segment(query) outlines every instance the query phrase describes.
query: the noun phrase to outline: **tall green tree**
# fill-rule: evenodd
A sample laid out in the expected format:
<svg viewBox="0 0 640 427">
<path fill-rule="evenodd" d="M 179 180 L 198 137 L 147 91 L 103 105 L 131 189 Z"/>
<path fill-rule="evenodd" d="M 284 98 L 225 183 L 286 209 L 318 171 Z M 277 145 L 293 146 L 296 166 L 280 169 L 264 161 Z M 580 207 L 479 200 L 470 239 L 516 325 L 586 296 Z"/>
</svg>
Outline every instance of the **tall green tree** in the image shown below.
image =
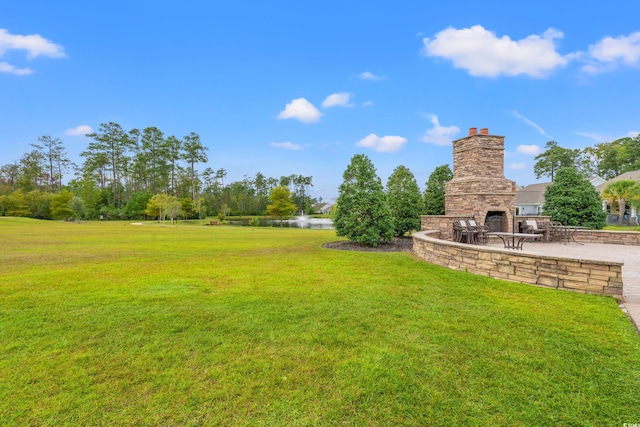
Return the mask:
<svg viewBox="0 0 640 427">
<path fill-rule="evenodd" d="M 387 182 L 386 189 L 388 203 L 393 218 L 394 236 L 399 237 L 403 236 L 408 232 L 420 230 L 420 216 L 424 209 L 422 196 L 414 175 L 407 167 L 401 165 L 396 168 L 390 176 Z"/>
<path fill-rule="evenodd" d="M 292 194 L 288 188 L 284 186 L 277 186 L 271 190 L 269 197 L 271 203 L 267 207 L 268 214 L 274 217 L 280 219 L 280 225 L 282 228 L 283 220 L 284 218 L 294 214 L 298 208 L 293 202 Z"/>
<path fill-rule="evenodd" d="M 343 174 L 343 182 L 340 186 L 334 223 L 337 235 L 346 237 L 352 241 L 369 246 L 376 247 L 381 242 L 387 242 L 392 239 L 394 233 L 392 216 L 384 192 L 383 186 L 374 166 L 368 157 L 362 153 L 354 156 Z"/>
<path fill-rule="evenodd" d="M 18 185 L 18 181 L 20 176 L 20 165 L 16 162 L 12 164 L 7 164 L 0 167 L 0 194 L 8 194 L 16 190 Z"/>
<path fill-rule="evenodd" d="M 312 176 L 292 175 L 291 183 L 294 185 L 295 190 L 294 197 L 294 201 L 299 207 L 299 209 L 309 212 L 311 208 L 310 203 L 310 198 L 308 194 L 309 188 L 313 186 L 312 180 Z"/>
<path fill-rule="evenodd" d="M 25 195 L 25 199 L 28 205 L 29 210 L 31 218 L 46 219 L 52 219 L 51 210 L 51 201 L 53 197 L 53 194 L 48 192 L 44 192 L 40 190 L 33 190 Z"/>
<path fill-rule="evenodd" d="M 144 217 L 146 208 L 147 205 L 152 196 L 151 192 L 147 191 L 142 192 L 138 191 L 131 194 L 124 209 L 126 214 L 127 218 L 132 219 L 138 219 Z"/>
<path fill-rule="evenodd" d="M 195 165 L 199 163 L 206 163 L 208 159 L 206 152 L 208 148 L 202 145 L 199 134 L 192 132 L 189 135 L 185 136 L 183 145 L 184 153 L 183 158 L 189 166 L 191 186 L 191 193 L 192 201 L 195 202 L 197 189 L 199 190 L 200 182 L 198 174 L 196 172 Z"/>
<path fill-rule="evenodd" d="M 24 154 L 20 160 L 19 188 L 25 193 L 37 189 L 45 189 L 48 181 L 48 177 L 45 170 L 44 156 L 39 150 L 33 150 Z"/>
<path fill-rule="evenodd" d="M 131 172 L 133 184 L 132 192 L 136 192 L 145 191 L 147 188 L 147 162 L 146 155 L 143 148 L 141 139 L 142 135 L 141 131 L 136 128 L 129 130 L 128 135 L 132 152 L 132 161 Z"/>
<path fill-rule="evenodd" d="M 557 171 L 563 167 L 572 167 L 577 169 L 580 165 L 581 150 L 577 149 L 568 149 L 560 147 L 556 141 L 548 141 L 545 146 L 545 151 L 535 157 L 534 172 L 537 179 L 538 179 L 544 176 L 550 177 L 551 181 L 554 181 Z"/>
<path fill-rule="evenodd" d="M 179 166 L 178 162 L 182 156 L 183 141 L 174 136 L 169 136 L 166 140 L 167 158 L 170 169 L 170 188 L 169 190 L 172 195 L 176 195 L 176 181 L 178 174 L 179 170 Z"/>
<path fill-rule="evenodd" d="M 64 189 L 54 196 L 51 201 L 51 210 L 52 216 L 56 219 L 65 219 L 74 217 L 74 212 L 71 207 L 71 202 L 74 196 L 72 193 L 65 189 Z"/>
<path fill-rule="evenodd" d="M 0 212 L 4 215 L 12 216 L 27 217 L 31 215 L 29 208 L 28 202 L 23 192 L 19 188 L 16 191 L 8 195 L 0 196 Z"/>
<path fill-rule="evenodd" d="M 607 185 L 604 189 L 602 195 L 603 199 L 607 200 L 612 204 L 614 202 L 618 202 L 619 210 L 619 224 L 622 224 L 623 219 L 627 203 L 628 204 L 635 204 L 640 198 L 640 182 L 633 180 L 624 179 L 615 181 Z"/>
<path fill-rule="evenodd" d="M 617 140 L 612 142 L 599 143 L 592 147 L 586 147 L 583 151 L 583 156 L 585 160 L 585 168 L 589 170 L 589 175 L 595 174 L 606 180 L 613 178 L 624 172 L 624 166 L 622 157 L 622 153 L 624 149 L 623 140 Z"/>
<path fill-rule="evenodd" d="M 550 216 L 553 221 L 560 221 L 563 225 L 576 226 L 584 226 L 594 229 L 602 229 L 606 224 L 606 213 L 602 208 L 602 201 L 599 194 L 593 185 L 583 178 L 574 167 L 563 167 L 556 172 L 556 179 L 546 188 L 544 196 L 545 200 L 543 207 L 543 213 Z"/>
<path fill-rule="evenodd" d="M 167 215 L 171 213 L 176 206 L 176 204 L 179 210 L 179 203 L 176 197 L 168 195 L 164 193 L 156 194 L 149 199 L 145 212 L 148 216 L 157 216 L 159 222 L 164 222 Z"/>
<path fill-rule="evenodd" d="M 427 215 L 445 215 L 445 184 L 453 178 L 453 174 L 448 164 L 446 164 L 436 167 L 429 177 L 424 194 L 424 213 Z"/>
<path fill-rule="evenodd" d="M 624 164 L 623 168 L 624 172 L 636 170 L 640 170 L 640 135 L 636 135 L 635 137 L 631 138 L 625 138 L 622 143 L 623 149 L 621 155 L 621 162 Z"/>
<path fill-rule="evenodd" d="M 141 143 L 143 151 L 143 157 L 146 162 L 146 169 L 149 182 L 145 188 L 155 194 L 161 191 L 166 191 L 165 180 L 167 148 L 165 143 L 164 134 L 157 127 L 148 127 L 142 130 Z"/>
<path fill-rule="evenodd" d="M 195 208 L 196 203 L 195 203 L 189 198 L 185 197 L 180 199 L 179 200 L 180 206 L 180 210 L 183 215 L 185 220 L 187 220 L 193 216 L 196 206 Z"/>
<path fill-rule="evenodd" d="M 48 179 L 48 187 L 50 192 L 56 192 L 60 189 L 64 170 L 65 172 L 70 162 L 66 154 L 62 141 L 58 138 L 53 138 L 49 135 L 43 135 L 38 138 L 38 144 L 29 144 L 41 153 L 45 166 L 46 172 Z"/>
<path fill-rule="evenodd" d="M 113 122 L 100 124 L 99 131 L 86 135 L 95 141 L 88 144 L 86 155 L 91 157 L 102 156 L 107 162 L 108 169 L 111 173 L 112 205 L 119 209 L 123 200 L 122 195 L 122 172 L 126 155 L 131 145 L 131 141 L 120 125 Z"/>
<path fill-rule="evenodd" d="M 86 207 L 84 201 L 78 196 L 73 196 L 69 203 L 69 207 L 77 221 L 80 222 L 84 216 L 86 211 Z"/>
</svg>

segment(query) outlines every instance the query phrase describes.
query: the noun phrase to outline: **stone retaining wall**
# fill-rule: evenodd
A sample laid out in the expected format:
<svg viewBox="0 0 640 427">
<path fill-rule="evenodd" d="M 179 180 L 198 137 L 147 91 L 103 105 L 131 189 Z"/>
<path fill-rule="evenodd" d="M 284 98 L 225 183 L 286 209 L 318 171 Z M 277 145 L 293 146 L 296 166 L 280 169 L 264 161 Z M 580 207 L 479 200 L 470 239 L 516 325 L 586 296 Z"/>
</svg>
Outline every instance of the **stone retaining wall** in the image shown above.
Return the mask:
<svg viewBox="0 0 640 427">
<path fill-rule="evenodd" d="M 640 246 L 640 232 L 634 232 L 602 230 L 578 230 L 575 234 L 575 240 L 581 243 L 596 243 L 607 244 L 630 245 Z"/>
<path fill-rule="evenodd" d="M 571 291 L 611 296 L 617 299 L 623 299 L 622 263 L 607 261 L 597 261 L 568 258 L 560 258 L 538 255 L 526 254 L 511 250 L 461 244 L 440 239 L 440 231 L 422 231 L 413 234 L 413 253 L 418 257 L 428 262 L 453 269 L 505 280 Z"/>
</svg>

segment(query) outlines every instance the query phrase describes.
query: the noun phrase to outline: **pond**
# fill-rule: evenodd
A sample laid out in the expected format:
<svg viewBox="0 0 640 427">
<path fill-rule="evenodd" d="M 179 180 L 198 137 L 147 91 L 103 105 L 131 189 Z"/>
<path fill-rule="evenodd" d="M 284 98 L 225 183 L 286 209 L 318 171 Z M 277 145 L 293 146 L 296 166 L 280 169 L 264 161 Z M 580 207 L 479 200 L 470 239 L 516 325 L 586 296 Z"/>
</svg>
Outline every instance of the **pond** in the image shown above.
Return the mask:
<svg viewBox="0 0 640 427">
<path fill-rule="evenodd" d="M 282 221 L 282 227 L 293 228 L 322 229 L 334 229 L 332 220 L 328 218 L 312 218 L 304 216 L 299 216 L 292 219 Z M 280 220 L 264 219 L 260 219 L 258 227 L 280 227 Z M 228 220 L 229 225 L 249 226 L 249 222 L 248 218 L 243 220 Z"/>
</svg>

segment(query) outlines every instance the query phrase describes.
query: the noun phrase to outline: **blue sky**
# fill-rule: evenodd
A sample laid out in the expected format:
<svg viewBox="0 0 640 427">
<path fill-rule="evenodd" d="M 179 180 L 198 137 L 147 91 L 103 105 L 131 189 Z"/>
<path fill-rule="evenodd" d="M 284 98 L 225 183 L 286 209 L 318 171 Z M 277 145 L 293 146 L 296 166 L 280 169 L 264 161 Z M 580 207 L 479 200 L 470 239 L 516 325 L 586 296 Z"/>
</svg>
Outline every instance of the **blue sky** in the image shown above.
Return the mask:
<svg viewBox="0 0 640 427">
<path fill-rule="evenodd" d="M 411 169 L 422 189 L 434 167 L 452 163 L 451 141 L 467 135 L 469 127 L 488 128 L 490 133 L 505 136 L 505 176 L 523 186 L 537 181 L 533 173 L 534 157 L 550 139 L 567 148 L 582 148 L 640 132 L 640 1 L 525 2 L 332 1 L 115 1 L 108 2 L 64 1 L 13 1 L 0 3 L 0 165 L 17 161 L 42 134 L 62 138 L 72 160 L 77 161 L 89 142 L 83 134 L 113 120 L 127 129 L 157 126 L 168 136 L 197 132 L 208 149 L 209 168 L 228 170 L 227 183 L 260 173 L 275 177 L 292 174 L 313 175 L 312 195 L 328 201 L 336 198 L 345 168 L 354 154 L 364 153 L 372 160 L 383 183 L 398 165 Z"/>
</svg>

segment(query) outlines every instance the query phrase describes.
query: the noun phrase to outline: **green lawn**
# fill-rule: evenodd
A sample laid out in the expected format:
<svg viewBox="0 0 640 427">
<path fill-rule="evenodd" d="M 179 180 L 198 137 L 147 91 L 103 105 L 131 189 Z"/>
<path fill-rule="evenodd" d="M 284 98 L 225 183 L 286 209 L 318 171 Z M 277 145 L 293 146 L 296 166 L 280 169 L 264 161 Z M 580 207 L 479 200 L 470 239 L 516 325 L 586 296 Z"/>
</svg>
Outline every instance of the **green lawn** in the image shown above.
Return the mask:
<svg viewBox="0 0 640 427">
<path fill-rule="evenodd" d="M 451 271 L 415 260 L 410 254 L 335 251 L 321 248 L 322 243 L 337 239 L 333 231 L 298 229 L 137 225 L 126 223 L 64 223 L 0 217 L 0 425 L 5 426 L 145 426 L 220 425 L 241 426 L 305 426 L 309 425 L 390 426 L 413 425 L 598 426 L 640 422 L 640 337 L 613 299 L 544 289 Z"/>
<path fill-rule="evenodd" d="M 633 231 L 640 232 L 640 226 L 617 225 L 609 225 L 611 226 L 607 226 L 603 229 L 607 230 L 616 231 Z"/>
</svg>

